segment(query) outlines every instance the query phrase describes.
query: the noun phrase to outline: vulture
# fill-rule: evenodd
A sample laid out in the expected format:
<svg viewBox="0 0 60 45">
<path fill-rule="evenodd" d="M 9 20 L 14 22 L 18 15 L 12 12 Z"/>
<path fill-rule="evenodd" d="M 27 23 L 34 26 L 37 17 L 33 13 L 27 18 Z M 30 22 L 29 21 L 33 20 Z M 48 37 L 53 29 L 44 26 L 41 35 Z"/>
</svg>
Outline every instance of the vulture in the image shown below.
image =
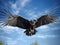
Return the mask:
<svg viewBox="0 0 60 45">
<path fill-rule="evenodd" d="M 6 25 L 16 27 L 18 27 L 26 30 L 24 32 L 27 36 L 31 36 L 35 34 L 37 33 L 35 32 L 37 32 L 35 28 L 37 28 L 41 26 L 46 25 L 52 23 L 56 21 L 56 18 L 54 16 L 47 14 L 44 15 L 40 17 L 35 20 L 32 20 L 30 21 L 18 15 L 14 15 L 10 14 L 10 17 L 9 15 L 6 23 Z M 3 13 L 5 14 L 5 12 L 10 13 L 10 12 L 4 9 L 6 11 L 4 12 L 0 11 L 0 13 Z M 0 14 L 1 15 L 3 14 Z"/>
</svg>

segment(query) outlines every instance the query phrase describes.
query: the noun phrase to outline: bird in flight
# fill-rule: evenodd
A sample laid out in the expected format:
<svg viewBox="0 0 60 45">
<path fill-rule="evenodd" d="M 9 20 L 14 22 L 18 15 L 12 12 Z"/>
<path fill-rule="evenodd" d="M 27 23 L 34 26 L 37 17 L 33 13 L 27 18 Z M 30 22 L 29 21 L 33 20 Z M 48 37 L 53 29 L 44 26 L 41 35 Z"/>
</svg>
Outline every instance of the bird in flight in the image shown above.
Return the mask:
<svg viewBox="0 0 60 45">
<path fill-rule="evenodd" d="M 8 14 L 6 15 L 10 14 L 7 19 L 6 25 L 10 26 L 17 27 L 24 29 L 25 29 L 24 33 L 29 36 L 31 36 L 35 34 L 37 33 L 35 32 L 37 32 L 35 28 L 37 28 L 41 26 L 46 25 L 52 23 L 56 21 L 56 18 L 54 16 L 47 14 L 44 15 L 40 17 L 35 20 L 32 20 L 30 21 L 18 15 L 13 15 L 8 11 L 5 9 L 4 8 L 4 12 L 0 11 L 0 16 L 1 14 L 0 18 L 2 15 L 3 14 Z"/>
</svg>

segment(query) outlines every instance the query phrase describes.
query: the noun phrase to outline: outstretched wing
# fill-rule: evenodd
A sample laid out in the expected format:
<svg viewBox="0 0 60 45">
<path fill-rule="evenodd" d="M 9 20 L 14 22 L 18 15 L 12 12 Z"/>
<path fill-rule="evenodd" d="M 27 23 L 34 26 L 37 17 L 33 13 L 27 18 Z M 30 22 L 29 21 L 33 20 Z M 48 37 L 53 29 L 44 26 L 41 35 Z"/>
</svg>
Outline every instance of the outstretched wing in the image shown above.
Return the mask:
<svg viewBox="0 0 60 45">
<path fill-rule="evenodd" d="M 57 19 L 53 16 L 47 14 L 45 15 L 44 15 L 37 19 L 37 20 L 36 24 L 35 22 L 36 28 L 40 26 L 44 25 L 55 22 L 56 20 Z"/>
<path fill-rule="evenodd" d="M 12 15 L 12 13 L 8 10 L 1 7 L 0 10 L 0 26 L 4 25 L 4 26 L 8 25 L 11 26 L 15 26 L 25 29 L 29 28 L 30 24 L 30 22 L 22 17 L 17 15 Z"/>
<path fill-rule="evenodd" d="M 15 16 L 9 18 L 8 21 L 7 25 L 19 27 L 25 29 L 29 28 L 30 24 L 30 22 L 22 17 L 17 15 L 13 15 Z"/>
<path fill-rule="evenodd" d="M 21 28 L 28 29 L 30 25 L 30 22 L 22 17 L 19 16 L 17 19 L 17 25 L 16 26 Z"/>
</svg>

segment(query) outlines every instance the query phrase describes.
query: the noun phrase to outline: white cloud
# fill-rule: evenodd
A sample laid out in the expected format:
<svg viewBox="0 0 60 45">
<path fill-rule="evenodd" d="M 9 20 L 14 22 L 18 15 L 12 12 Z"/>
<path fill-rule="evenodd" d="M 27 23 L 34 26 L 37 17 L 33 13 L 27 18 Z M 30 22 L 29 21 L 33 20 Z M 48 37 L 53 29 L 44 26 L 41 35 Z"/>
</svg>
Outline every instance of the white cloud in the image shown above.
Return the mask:
<svg viewBox="0 0 60 45">
<path fill-rule="evenodd" d="M 7 39 L 7 42 L 9 45 L 13 45 L 14 44 L 15 45 L 15 42 L 22 41 L 22 42 L 25 42 L 24 38 L 23 38 L 24 37 L 23 35 L 25 34 L 23 32 L 24 32 L 24 29 L 21 29 L 17 27 L 12 27 L 12 26 L 5 26 L 5 27 L 1 27 L 2 30 L 4 31 L 5 33 L 7 33 L 8 35 L 13 36 L 9 38 L 7 38 L 8 36 L 6 37 L 2 35 L 2 36 L 0 36 L 0 38 L 3 36 L 5 38 Z M 16 37 L 17 39 L 15 39 L 16 41 L 14 41 L 12 37 L 16 34 L 18 35 Z M 16 32 L 16 33 L 15 32 Z M 14 33 L 15 33 L 15 34 Z M 11 43 L 12 42 L 12 43 Z M 11 44 L 10 43 L 11 43 Z"/>
<path fill-rule="evenodd" d="M 10 45 L 17 45 L 17 41 L 12 39 L 13 38 L 7 37 L 5 37 L 6 39 L 7 44 Z"/>
<path fill-rule="evenodd" d="M 14 39 L 14 38 L 7 36 L 1 35 L 0 37 L 0 41 L 2 41 L 3 43 L 3 41 L 8 45 L 17 45 L 19 41 L 22 42 L 26 42 L 25 38 L 24 38 L 23 34 L 20 34 L 19 37 L 15 36 L 18 37 Z M 12 35 L 14 35 L 13 33 Z"/>
<path fill-rule="evenodd" d="M 53 23 L 46 25 L 41 26 L 37 28 L 37 30 L 44 31 L 49 31 L 56 30 L 60 30 L 60 27 L 55 25 L 58 24 L 59 25 L 57 21 L 57 23 Z"/>
<path fill-rule="evenodd" d="M 44 25 L 39 27 L 38 26 L 37 30 L 44 31 L 48 31 L 52 28 L 47 25 Z"/>
<path fill-rule="evenodd" d="M 21 5 L 22 7 L 26 7 L 24 6 L 31 0 L 22 0 Z"/>
<path fill-rule="evenodd" d="M 49 31 L 56 30 L 60 30 L 60 28 L 58 27 L 49 27 L 49 25 L 47 29 L 47 27 L 43 28 L 45 27 L 39 28 L 41 31 Z"/>
<path fill-rule="evenodd" d="M 17 9 L 17 7 L 16 2 L 15 4 L 11 4 L 11 5 L 13 9 Z"/>
<path fill-rule="evenodd" d="M 41 35 L 37 34 L 39 35 L 35 35 L 30 38 L 39 38 L 44 39 L 51 38 L 55 38 L 59 36 L 55 35 Z"/>
<path fill-rule="evenodd" d="M 55 35 L 39 35 L 36 37 L 45 39 L 48 38 L 54 38 L 58 36 Z"/>
<path fill-rule="evenodd" d="M 47 25 L 43 25 L 45 26 L 41 26 L 38 28 L 43 29 L 48 29 L 50 27 Z"/>
<path fill-rule="evenodd" d="M 13 38 L 7 37 L 2 35 L 1 37 L 0 35 L 0 41 L 4 42 L 4 45 L 6 44 L 9 45 L 16 45 L 17 43 L 17 41 L 12 39 Z"/>
<path fill-rule="evenodd" d="M 60 23 L 60 15 L 57 20 L 58 22 L 56 23 Z"/>
<path fill-rule="evenodd" d="M 47 14 L 43 11 L 44 12 L 38 11 L 38 9 L 36 7 L 28 10 L 25 10 L 25 14 L 29 17 L 30 20 L 40 18 L 38 17 L 42 17 L 40 16 Z"/>
<path fill-rule="evenodd" d="M 15 14 L 19 14 L 20 10 L 21 10 L 31 1 L 29 0 L 18 0 L 14 3 L 10 2 L 12 10 L 14 13 Z"/>
<path fill-rule="evenodd" d="M 8 45 L 17 45 L 17 41 L 15 40 L 8 39 L 7 42 Z"/>
<path fill-rule="evenodd" d="M 16 41 L 26 42 L 27 41 L 24 36 L 25 35 L 21 34 L 20 35 L 17 39 Z"/>
<path fill-rule="evenodd" d="M 26 10 L 25 13 L 29 18 L 29 20 L 36 19 L 36 18 L 41 16 L 39 16 L 40 14 L 41 13 L 33 10 L 35 9 L 30 9 L 32 10 Z"/>
<path fill-rule="evenodd" d="M 4 26 L 0 27 L 3 31 L 9 34 L 15 31 L 18 31 L 20 29 L 18 27 L 6 26 L 2 27 Z"/>
</svg>

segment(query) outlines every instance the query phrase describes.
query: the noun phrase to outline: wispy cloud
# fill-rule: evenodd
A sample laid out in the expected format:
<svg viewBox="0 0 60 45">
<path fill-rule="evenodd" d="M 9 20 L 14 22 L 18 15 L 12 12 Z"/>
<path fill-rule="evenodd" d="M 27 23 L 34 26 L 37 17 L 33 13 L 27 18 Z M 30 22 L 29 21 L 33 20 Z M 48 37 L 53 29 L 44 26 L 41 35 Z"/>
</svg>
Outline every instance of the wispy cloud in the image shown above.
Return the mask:
<svg viewBox="0 0 60 45">
<path fill-rule="evenodd" d="M 7 41 L 6 41 L 8 45 L 17 45 L 17 41 L 15 40 L 10 39 L 12 38 L 7 38 Z"/>
<path fill-rule="evenodd" d="M 39 17 L 43 15 L 44 13 L 39 11 L 35 11 L 38 9 L 36 8 L 32 8 L 34 9 L 26 10 L 25 13 L 29 18 L 30 20 L 39 18 Z"/>
<path fill-rule="evenodd" d="M 22 0 L 21 5 L 23 7 L 27 6 L 25 5 L 31 0 Z"/>
<path fill-rule="evenodd" d="M 0 35 L 0 41 L 2 41 L 2 40 L 5 41 L 8 45 L 17 45 L 18 41 L 25 42 L 25 39 L 23 35 L 23 32 L 22 32 L 23 30 L 21 31 L 21 30 L 19 30 L 19 28 L 16 27 L 7 26 L 2 29 L 4 32 L 7 33 L 7 36 L 4 36 L 4 35 Z M 17 35 L 14 34 L 17 34 Z M 17 36 L 15 37 L 15 36 Z M 15 33 L 14 33 L 15 32 Z M 9 36 L 8 35 L 9 35 Z M 14 36 L 15 35 L 15 36 Z"/>
<path fill-rule="evenodd" d="M 60 37 L 57 35 L 41 35 L 37 34 L 39 35 L 35 35 L 30 38 L 41 38 L 42 39 L 53 38 Z"/>
<path fill-rule="evenodd" d="M 1 41 L 4 40 L 2 41 L 6 43 L 3 45 L 7 44 L 8 45 L 17 45 L 17 41 L 12 39 L 13 38 L 11 38 L 7 36 L 7 37 L 2 35 L 1 37 L 0 35 L 0 40 L 1 38 L 0 42 Z"/>
<path fill-rule="evenodd" d="M 59 36 L 56 35 L 39 35 L 36 37 L 45 39 L 50 38 L 55 38 Z"/>
<path fill-rule="evenodd" d="M 23 32 L 19 31 L 19 28 L 15 27 L 8 26 L 3 28 L 3 29 L 6 33 L 10 33 L 10 34 L 14 35 L 13 32 L 15 32 L 16 31 L 16 33 L 15 34 L 18 33 L 18 36 L 16 35 L 16 37 L 13 38 L 11 37 L 8 37 L 9 36 L 6 37 L 2 35 L 2 36 L 0 36 L 0 39 L 1 39 L 1 37 L 2 37 L 2 39 L 4 39 L 4 37 L 8 45 L 17 45 L 18 41 L 24 42 L 25 44 L 28 40 L 30 40 L 30 39 L 34 39 L 34 38 L 47 39 L 47 38 L 56 38 L 56 37 L 60 37 L 58 35 L 48 35 L 48 34 L 44 35 L 41 34 L 41 35 L 40 34 L 37 34 L 33 36 L 30 36 L 31 37 L 24 35 L 24 33 Z M 41 27 L 41 30 L 42 28 L 49 28 L 47 25 L 46 27 Z M 24 37 L 25 36 L 25 37 Z M 16 38 L 17 37 L 17 38 Z M 15 38 L 15 39 L 14 38 Z"/>
<path fill-rule="evenodd" d="M 44 31 L 49 31 L 56 30 L 60 30 L 59 26 L 58 26 L 51 24 L 52 25 L 48 24 L 50 25 L 39 26 L 41 27 L 37 28 L 37 30 Z"/>
<path fill-rule="evenodd" d="M 2 26 L 1 29 L 5 31 L 3 32 L 10 33 L 14 32 L 14 30 L 18 30 L 19 29 L 14 27 L 8 26 L 4 26 L 4 29 Z"/>
<path fill-rule="evenodd" d="M 21 10 L 31 1 L 29 0 L 18 0 L 14 3 L 10 2 L 11 6 L 12 9 L 15 14 L 19 14 L 20 10 Z"/>
<path fill-rule="evenodd" d="M 16 41 L 19 41 L 19 40 L 24 41 L 24 38 L 23 38 L 24 37 L 24 33 L 23 32 L 24 32 L 24 29 L 18 28 L 19 27 L 5 26 L 5 27 L 1 27 L 1 28 L 5 33 L 10 34 L 12 37 L 14 35 L 17 34 L 16 38 L 17 37 Z M 15 34 L 12 33 L 15 33 Z M 19 35 L 21 35 L 19 36 Z M 16 33 L 15 32 L 16 32 Z M 13 34 L 13 35 L 12 35 Z"/>
<path fill-rule="evenodd" d="M 58 22 L 56 23 L 60 23 L 60 15 L 57 20 Z"/>
</svg>

